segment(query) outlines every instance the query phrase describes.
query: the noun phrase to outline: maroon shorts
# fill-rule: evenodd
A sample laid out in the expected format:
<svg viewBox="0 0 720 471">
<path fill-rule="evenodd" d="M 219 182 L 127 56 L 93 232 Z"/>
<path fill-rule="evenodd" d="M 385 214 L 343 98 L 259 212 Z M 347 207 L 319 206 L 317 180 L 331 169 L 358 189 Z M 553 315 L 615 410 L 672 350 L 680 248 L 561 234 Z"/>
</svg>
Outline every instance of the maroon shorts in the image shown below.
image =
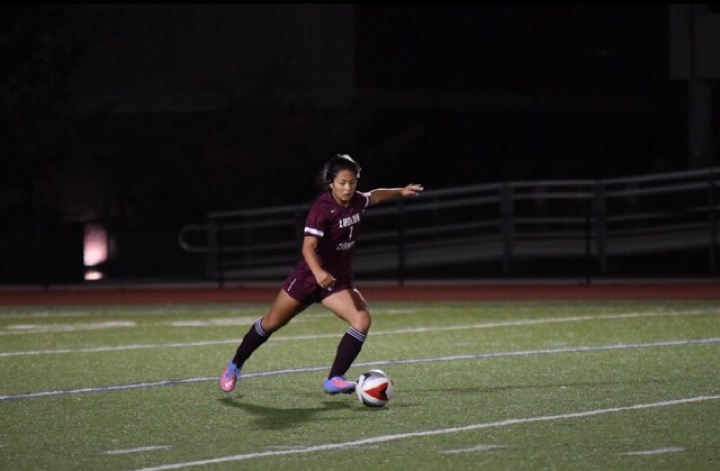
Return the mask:
<svg viewBox="0 0 720 471">
<path fill-rule="evenodd" d="M 303 278 L 297 277 L 292 274 L 282 283 L 282 289 L 286 292 L 293 298 L 299 302 L 308 305 L 321 302 L 326 298 L 338 292 L 349 289 L 353 289 L 351 282 L 342 282 L 338 280 L 333 288 L 329 289 L 320 287 L 314 279 Z"/>
</svg>

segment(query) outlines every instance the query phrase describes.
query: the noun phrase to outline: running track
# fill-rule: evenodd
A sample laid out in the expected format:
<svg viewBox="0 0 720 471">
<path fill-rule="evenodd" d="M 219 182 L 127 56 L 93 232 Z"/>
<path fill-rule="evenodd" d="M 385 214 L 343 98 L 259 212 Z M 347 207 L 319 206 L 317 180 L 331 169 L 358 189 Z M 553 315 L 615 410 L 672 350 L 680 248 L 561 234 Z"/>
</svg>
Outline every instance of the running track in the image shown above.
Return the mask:
<svg viewBox="0 0 720 471">
<path fill-rule="evenodd" d="M 720 300 L 720 280 L 688 281 L 664 281 L 606 281 L 589 284 L 578 282 L 487 282 L 454 284 L 446 282 L 407 284 L 401 287 L 396 284 L 356 283 L 368 301 L 425 301 L 528 300 L 679 299 Z M 256 286 L 203 287 L 198 285 L 180 286 L 156 285 L 109 287 L 80 286 L 40 288 L 0 288 L 0 305 L 53 305 L 128 304 L 205 303 L 271 302 L 279 289 L 278 285 Z"/>
</svg>

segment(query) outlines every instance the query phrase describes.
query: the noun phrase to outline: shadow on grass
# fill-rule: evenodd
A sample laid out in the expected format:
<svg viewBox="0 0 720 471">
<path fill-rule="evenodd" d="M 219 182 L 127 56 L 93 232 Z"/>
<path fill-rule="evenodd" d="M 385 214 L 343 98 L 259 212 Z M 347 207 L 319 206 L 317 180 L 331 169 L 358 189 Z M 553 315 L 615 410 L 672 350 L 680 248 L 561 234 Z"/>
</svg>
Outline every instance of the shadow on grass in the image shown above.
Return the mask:
<svg viewBox="0 0 720 471">
<path fill-rule="evenodd" d="M 354 406 L 348 402 L 328 400 L 324 401 L 321 406 L 310 408 L 275 407 L 265 406 L 242 401 L 231 397 L 224 397 L 217 400 L 222 404 L 226 406 L 241 409 L 254 416 L 254 426 L 263 429 L 274 430 L 292 428 L 317 419 L 317 417 L 326 413 L 339 410 L 351 409 Z M 348 418 L 339 416 L 335 417 L 331 416 L 323 416 L 322 421 L 333 420 L 345 420 Z"/>
</svg>

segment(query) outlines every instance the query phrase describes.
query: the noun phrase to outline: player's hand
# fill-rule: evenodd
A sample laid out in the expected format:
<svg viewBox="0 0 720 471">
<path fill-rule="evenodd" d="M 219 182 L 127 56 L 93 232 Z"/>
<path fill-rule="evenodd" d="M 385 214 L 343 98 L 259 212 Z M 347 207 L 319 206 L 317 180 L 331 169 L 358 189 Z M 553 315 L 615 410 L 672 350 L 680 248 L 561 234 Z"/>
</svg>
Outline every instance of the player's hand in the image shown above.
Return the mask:
<svg viewBox="0 0 720 471">
<path fill-rule="evenodd" d="M 331 290 L 335 287 L 336 279 L 329 273 L 324 271 L 316 276 L 316 280 L 319 286 L 323 288 L 323 289 L 327 289 Z"/>
<path fill-rule="evenodd" d="M 424 190 L 423 186 L 419 184 L 413 184 L 411 183 L 402 189 L 401 192 L 402 196 L 406 197 L 407 196 L 418 196 L 420 192 Z"/>
</svg>

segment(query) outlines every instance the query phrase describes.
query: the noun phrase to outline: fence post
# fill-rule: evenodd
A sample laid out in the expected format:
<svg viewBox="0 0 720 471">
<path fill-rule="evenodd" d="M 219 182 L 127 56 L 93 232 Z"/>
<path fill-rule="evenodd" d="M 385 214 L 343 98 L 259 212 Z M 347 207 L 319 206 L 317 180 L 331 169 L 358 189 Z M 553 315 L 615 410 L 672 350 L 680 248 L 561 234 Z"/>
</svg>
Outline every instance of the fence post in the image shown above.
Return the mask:
<svg viewBox="0 0 720 471">
<path fill-rule="evenodd" d="M 207 241 L 206 239 L 207 250 L 206 276 L 211 279 L 215 278 L 217 266 L 217 250 L 215 241 L 216 237 L 217 228 L 214 220 L 208 219 L 206 236 L 207 234 Z"/>
<path fill-rule="evenodd" d="M 221 290 L 224 286 L 224 258 L 222 236 L 222 224 L 218 222 L 217 223 L 216 241 L 217 247 L 217 260 L 218 282 L 219 287 Z"/>
<path fill-rule="evenodd" d="M 305 208 L 301 206 L 297 206 L 294 211 L 295 229 L 296 246 L 299 257 L 302 253 L 302 247 L 304 238 L 305 218 Z"/>
<path fill-rule="evenodd" d="M 595 224 L 595 233 L 597 254 L 599 265 L 599 272 L 601 276 L 607 275 L 606 234 L 606 203 L 605 188 L 602 181 L 596 181 L 594 194 L 593 209 Z"/>
<path fill-rule="evenodd" d="M 708 196 L 709 202 L 710 242 L 710 271 L 713 276 L 717 273 L 717 263 L 716 259 L 717 253 L 717 222 L 715 206 L 716 204 L 716 191 L 714 175 L 712 170 L 709 170 L 709 180 L 708 178 L 709 188 Z"/>
<path fill-rule="evenodd" d="M 404 286 L 405 272 L 406 262 L 405 255 L 405 237 L 404 218 L 405 208 L 402 198 L 397 200 L 398 215 L 396 219 L 397 223 L 397 239 L 398 261 L 398 283 L 400 287 Z"/>
<path fill-rule="evenodd" d="M 513 257 L 514 241 L 514 210 L 513 193 L 511 184 L 507 182 L 503 184 L 501 191 L 501 209 L 502 225 L 503 247 L 503 274 L 508 277 L 511 273 L 512 261 Z"/>
<path fill-rule="evenodd" d="M 589 201 L 585 210 L 585 226 L 584 230 L 585 234 L 585 281 L 587 285 L 591 284 L 592 276 L 592 263 L 591 240 L 592 224 L 591 222 L 593 217 L 592 212 L 592 202 Z"/>
</svg>

